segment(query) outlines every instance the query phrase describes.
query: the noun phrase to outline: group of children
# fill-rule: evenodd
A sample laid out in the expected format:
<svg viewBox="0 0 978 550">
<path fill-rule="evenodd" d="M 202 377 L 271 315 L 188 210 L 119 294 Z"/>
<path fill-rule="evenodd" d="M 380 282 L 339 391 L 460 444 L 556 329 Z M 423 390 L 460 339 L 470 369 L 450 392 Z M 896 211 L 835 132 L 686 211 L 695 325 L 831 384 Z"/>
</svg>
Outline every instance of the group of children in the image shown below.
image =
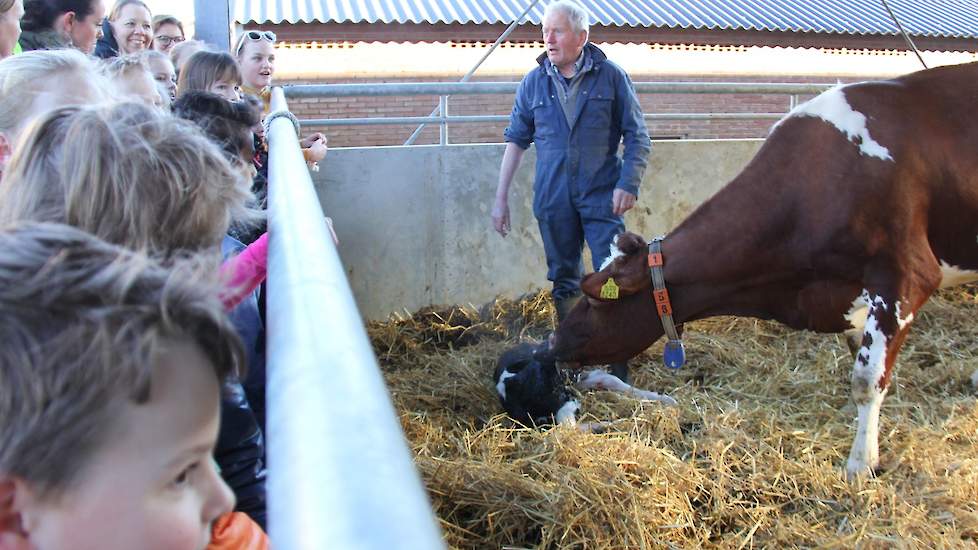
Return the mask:
<svg viewBox="0 0 978 550">
<path fill-rule="evenodd" d="M 259 287 L 264 279 L 268 240 L 263 221 L 267 158 L 262 126 L 274 69 L 274 34 L 252 30 L 241 35 L 229 54 L 184 39 L 182 26 L 171 16 L 153 18 L 141 0 L 119 0 L 105 19 L 100 0 L 0 0 L 0 105 L 0 365 L 0 549 L 134 549 L 266 548 L 264 437 L 264 330 Z M 326 156 L 326 137 L 316 133 L 301 141 L 310 168 Z M 38 28 L 15 55 L 9 35 L 22 15 Z"/>
</svg>

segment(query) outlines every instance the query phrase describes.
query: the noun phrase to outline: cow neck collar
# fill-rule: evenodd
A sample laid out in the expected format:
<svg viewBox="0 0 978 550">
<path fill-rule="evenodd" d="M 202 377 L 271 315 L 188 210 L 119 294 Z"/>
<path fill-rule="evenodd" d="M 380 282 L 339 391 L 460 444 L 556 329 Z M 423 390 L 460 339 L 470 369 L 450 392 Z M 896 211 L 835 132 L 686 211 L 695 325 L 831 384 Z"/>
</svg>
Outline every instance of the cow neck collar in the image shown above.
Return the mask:
<svg viewBox="0 0 978 550">
<path fill-rule="evenodd" d="M 685 355 L 684 346 L 676 328 L 672 313 L 672 307 L 668 291 L 666 287 L 664 273 L 664 258 L 662 252 L 662 242 L 665 236 L 660 236 L 653 239 L 649 244 L 648 264 L 650 268 L 653 288 L 653 297 L 656 309 L 666 335 L 668 339 L 663 354 L 663 361 L 668 368 L 680 368 L 685 363 Z"/>
</svg>

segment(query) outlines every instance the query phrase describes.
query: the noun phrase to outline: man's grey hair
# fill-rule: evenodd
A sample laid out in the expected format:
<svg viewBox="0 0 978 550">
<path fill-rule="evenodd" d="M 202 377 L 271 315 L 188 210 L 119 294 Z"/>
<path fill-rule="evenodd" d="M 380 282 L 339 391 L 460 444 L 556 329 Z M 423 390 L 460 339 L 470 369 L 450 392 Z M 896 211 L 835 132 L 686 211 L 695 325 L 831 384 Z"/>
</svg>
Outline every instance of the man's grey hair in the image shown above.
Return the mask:
<svg viewBox="0 0 978 550">
<path fill-rule="evenodd" d="M 576 32 L 582 32 L 589 33 L 590 16 L 587 10 L 577 2 L 573 0 L 555 0 L 547 5 L 544 11 L 544 19 L 552 13 L 559 13 L 563 14 L 567 17 L 572 29 Z"/>
</svg>

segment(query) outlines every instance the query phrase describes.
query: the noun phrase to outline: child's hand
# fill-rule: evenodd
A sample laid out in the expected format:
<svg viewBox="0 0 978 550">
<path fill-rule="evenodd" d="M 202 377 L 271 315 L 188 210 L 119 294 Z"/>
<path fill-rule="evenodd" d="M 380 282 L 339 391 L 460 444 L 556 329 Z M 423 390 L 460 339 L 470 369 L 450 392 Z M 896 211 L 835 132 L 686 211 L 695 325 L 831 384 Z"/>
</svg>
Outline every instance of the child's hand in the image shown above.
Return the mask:
<svg viewBox="0 0 978 550">
<path fill-rule="evenodd" d="M 322 141 L 325 145 L 327 138 L 321 133 L 317 132 L 310 135 L 300 140 L 300 147 L 305 149 L 310 147 L 313 143 L 317 141 Z"/>
<path fill-rule="evenodd" d="M 310 146 L 303 149 L 304 156 L 307 163 L 314 164 L 322 160 L 326 156 L 327 152 L 326 138 L 322 136 L 322 139 L 313 142 Z"/>
<path fill-rule="evenodd" d="M 308 136 L 300 141 L 300 145 L 303 149 L 307 162 L 311 163 L 315 163 L 325 158 L 327 151 L 327 138 L 321 133 L 317 132 Z"/>
</svg>

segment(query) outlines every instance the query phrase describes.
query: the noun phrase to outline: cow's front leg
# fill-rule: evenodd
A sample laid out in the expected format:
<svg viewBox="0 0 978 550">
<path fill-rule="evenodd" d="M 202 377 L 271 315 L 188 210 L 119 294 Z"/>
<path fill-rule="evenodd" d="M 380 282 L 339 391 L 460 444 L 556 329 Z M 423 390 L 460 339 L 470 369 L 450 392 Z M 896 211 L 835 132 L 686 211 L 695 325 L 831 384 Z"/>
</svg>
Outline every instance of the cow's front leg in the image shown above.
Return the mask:
<svg viewBox="0 0 978 550">
<path fill-rule="evenodd" d="M 668 405 L 676 405 L 677 401 L 668 395 L 639 389 L 627 384 L 617 377 L 603 370 L 596 369 L 589 372 L 581 377 L 577 385 L 583 389 L 598 389 L 618 392 L 638 399 L 654 401 L 658 401 Z"/>
<path fill-rule="evenodd" d="M 862 297 L 868 305 L 868 314 L 863 332 L 862 342 L 857 352 L 851 379 L 851 395 L 858 409 L 857 429 L 847 463 L 846 473 L 849 478 L 873 474 L 879 464 L 879 423 L 881 406 L 887 391 L 895 358 L 909 330 L 909 323 L 913 317 L 912 311 L 901 311 L 901 303 L 897 300 L 888 301 L 881 296 L 864 292 Z"/>
</svg>

